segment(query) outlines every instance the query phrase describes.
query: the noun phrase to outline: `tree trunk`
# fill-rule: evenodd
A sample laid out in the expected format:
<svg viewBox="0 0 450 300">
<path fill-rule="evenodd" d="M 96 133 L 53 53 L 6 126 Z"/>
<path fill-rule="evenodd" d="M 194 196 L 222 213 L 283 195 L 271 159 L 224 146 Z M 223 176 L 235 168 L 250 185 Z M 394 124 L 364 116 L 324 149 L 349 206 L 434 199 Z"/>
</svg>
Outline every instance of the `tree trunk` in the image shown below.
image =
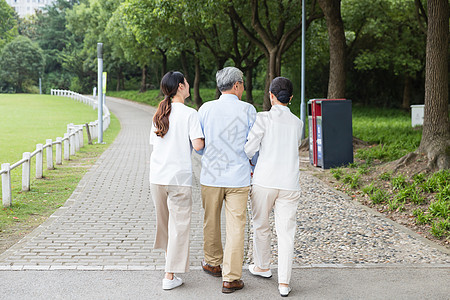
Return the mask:
<svg viewBox="0 0 450 300">
<path fill-rule="evenodd" d="M 251 67 L 247 67 L 246 72 L 246 80 L 245 84 L 246 96 L 246 101 L 251 104 L 253 104 L 253 97 L 252 93 L 253 85 L 253 68 Z"/>
<path fill-rule="evenodd" d="M 146 92 L 146 82 L 147 68 L 145 65 L 142 69 L 141 78 L 141 85 L 140 90 L 139 92 L 141 93 Z"/>
<path fill-rule="evenodd" d="M 405 74 L 404 83 L 404 88 L 403 95 L 402 108 L 404 109 L 408 109 L 409 111 L 410 105 L 411 95 L 411 91 L 412 79 L 410 76 L 406 75 Z"/>
<path fill-rule="evenodd" d="M 264 95 L 263 110 L 266 111 L 270 110 L 271 106 L 269 95 L 269 90 L 270 84 L 274 78 L 280 76 L 279 70 L 281 70 L 281 64 L 280 60 L 277 59 L 279 50 L 281 50 L 277 47 L 275 47 L 269 50 L 269 57 L 267 58 L 268 62 L 267 72 L 265 86 Z"/>
<path fill-rule="evenodd" d="M 194 101 L 198 109 L 203 104 L 202 99 L 200 95 L 200 78 L 201 72 L 200 63 L 200 59 L 199 59 L 196 54 L 194 57 L 195 69 L 194 88 Z"/>
<path fill-rule="evenodd" d="M 345 68 L 345 49 L 346 45 L 343 22 L 341 16 L 341 0 L 318 0 L 319 5 L 324 13 L 327 24 L 329 38 L 330 60 L 330 68 L 328 88 L 328 93 L 327 97 L 330 99 L 345 98 L 345 83 L 346 79 Z"/>
<path fill-rule="evenodd" d="M 163 77 L 167 72 L 167 58 L 166 51 L 159 48 L 158 49 L 162 57 L 161 62 L 162 63 L 161 67 L 161 80 Z M 158 97 L 163 97 L 163 94 L 161 88 Z"/>
<path fill-rule="evenodd" d="M 425 92 L 424 119 L 422 137 L 418 152 L 427 154 L 430 168 L 446 169 L 450 167 L 450 125 L 448 115 L 448 56 L 449 22 L 449 5 L 448 0 L 427 0 L 428 12 L 428 27 L 427 31 Z"/>
<path fill-rule="evenodd" d="M 121 84 L 122 74 L 122 67 L 119 67 L 117 74 L 117 78 L 116 91 L 120 91 Z"/>
<path fill-rule="evenodd" d="M 161 75 L 161 79 L 167 72 L 167 54 L 166 56 L 165 51 L 160 50 L 160 52 L 162 56 L 162 64 Z"/>
<path fill-rule="evenodd" d="M 227 59 L 223 59 L 216 57 L 216 63 L 217 71 L 222 70 Z M 216 85 L 216 93 L 215 98 L 218 99 L 220 97 L 221 93 Z"/>
<path fill-rule="evenodd" d="M 186 55 L 186 51 L 184 50 L 182 50 L 180 56 L 181 63 L 184 75 L 187 81 L 191 84 L 191 83 L 188 71 L 188 67 Z"/>
</svg>

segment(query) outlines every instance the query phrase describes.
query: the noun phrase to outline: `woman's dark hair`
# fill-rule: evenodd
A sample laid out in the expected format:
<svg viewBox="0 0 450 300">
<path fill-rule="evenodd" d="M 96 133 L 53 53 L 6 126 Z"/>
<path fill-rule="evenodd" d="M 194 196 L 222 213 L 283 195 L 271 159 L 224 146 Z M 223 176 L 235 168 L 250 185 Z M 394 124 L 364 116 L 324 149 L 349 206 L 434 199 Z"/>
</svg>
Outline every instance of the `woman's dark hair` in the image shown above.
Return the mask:
<svg viewBox="0 0 450 300">
<path fill-rule="evenodd" d="M 162 79 L 160 84 L 160 88 L 165 97 L 164 100 L 161 101 L 153 118 L 153 122 L 156 128 L 155 132 L 157 136 L 163 137 L 168 132 L 169 128 L 169 118 L 171 111 L 171 100 L 176 94 L 180 83 L 184 84 L 185 76 L 180 72 L 174 71 L 170 71 L 164 75 Z"/>
<path fill-rule="evenodd" d="M 270 92 L 276 96 L 278 100 L 282 103 L 289 103 L 291 97 L 293 93 L 293 86 L 292 82 L 288 79 L 284 77 L 276 77 L 271 83 L 269 89 Z"/>
</svg>

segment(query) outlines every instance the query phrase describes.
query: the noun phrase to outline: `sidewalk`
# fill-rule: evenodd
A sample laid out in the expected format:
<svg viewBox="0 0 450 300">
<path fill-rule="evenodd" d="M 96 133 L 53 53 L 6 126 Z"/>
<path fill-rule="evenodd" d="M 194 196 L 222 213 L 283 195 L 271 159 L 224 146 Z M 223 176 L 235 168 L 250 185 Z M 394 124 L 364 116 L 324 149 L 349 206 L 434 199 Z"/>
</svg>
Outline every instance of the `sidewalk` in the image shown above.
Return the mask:
<svg viewBox="0 0 450 300">
<path fill-rule="evenodd" d="M 154 209 L 149 190 L 149 150 L 148 141 L 153 107 L 107 97 L 108 108 L 120 119 L 122 129 L 117 138 L 85 176 L 65 205 L 34 231 L 0 256 L 0 277 L 2 284 L 0 299 L 56 298 L 73 299 L 123 299 L 127 298 L 147 299 L 155 297 L 177 299 L 209 299 L 223 296 L 220 291 L 220 280 L 205 275 L 199 266 L 202 258 L 202 211 L 198 181 L 199 157 L 194 153 L 195 174 L 194 179 L 190 259 L 192 272 L 180 276 L 186 280 L 185 287 L 168 292 L 160 288 L 164 265 L 164 253 L 152 249 L 155 224 Z M 450 276 L 450 258 L 449 251 L 388 220 L 381 215 L 350 200 L 344 195 L 331 189 L 309 174 L 301 172 L 302 197 L 297 213 L 298 228 L 291 297 L 300 299 L 417 298 L 448 299 Z M 252 277 L 244 270 L 245 289 L 228 296 L 233 298 L 268 299 L 279 296 L 276 287 L 276 276 L 270 280 L 262 280 Z M 245 263 L 251 263 L 251 225 L 248 220 Z M 274 239 L 273 251 L 276 264 L 276 244 Z"/>
</svg>

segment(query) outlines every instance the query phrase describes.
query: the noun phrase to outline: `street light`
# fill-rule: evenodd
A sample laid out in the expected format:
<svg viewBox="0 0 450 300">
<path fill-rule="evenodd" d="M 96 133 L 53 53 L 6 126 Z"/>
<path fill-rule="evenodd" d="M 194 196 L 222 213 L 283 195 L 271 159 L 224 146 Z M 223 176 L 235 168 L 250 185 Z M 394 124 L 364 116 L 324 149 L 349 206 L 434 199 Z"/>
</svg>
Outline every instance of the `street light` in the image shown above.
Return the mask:
<svg viewBox="0 0 450 300">
<path fill-rule="evenodd" d="M 302 0 L 302 30 L 301 57 L 301 106 L 300 110 L 301 112 L 300 116 L 302 121 L 303 121 L 303 127 L 301 137 L 303 139 L 305 138 L 305 134 L 306 114 L 305 91 L 305 25 L 306 21 L 305 14 L 305 0 Z"/>
</svg>

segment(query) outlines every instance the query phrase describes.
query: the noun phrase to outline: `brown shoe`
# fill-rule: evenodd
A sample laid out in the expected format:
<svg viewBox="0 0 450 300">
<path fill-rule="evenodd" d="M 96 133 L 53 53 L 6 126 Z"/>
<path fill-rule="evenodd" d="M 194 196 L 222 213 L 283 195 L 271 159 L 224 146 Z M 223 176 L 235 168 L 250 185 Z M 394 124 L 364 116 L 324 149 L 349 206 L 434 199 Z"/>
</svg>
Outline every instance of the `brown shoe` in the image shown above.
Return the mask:
<svg viewBox="0 0 450 300">
<path fill-rule="evenodd" d="M 222 270 L 220 266 L 213 266 L 207 263 L 203 260 L 202 261 L 202 267 L 205 272 L 215 277 L 221 277 L 222 275 Z"/>
<path fill-rule="evenodd" d="M 222 292 L 225 293 L 233 293 L 234 291 L 242 289 L 244 286 L 244 282 L 241 280 L 235 280 L 231 282 L 225 281 L 223 281 L 223 285 Z"/>
</svg>

